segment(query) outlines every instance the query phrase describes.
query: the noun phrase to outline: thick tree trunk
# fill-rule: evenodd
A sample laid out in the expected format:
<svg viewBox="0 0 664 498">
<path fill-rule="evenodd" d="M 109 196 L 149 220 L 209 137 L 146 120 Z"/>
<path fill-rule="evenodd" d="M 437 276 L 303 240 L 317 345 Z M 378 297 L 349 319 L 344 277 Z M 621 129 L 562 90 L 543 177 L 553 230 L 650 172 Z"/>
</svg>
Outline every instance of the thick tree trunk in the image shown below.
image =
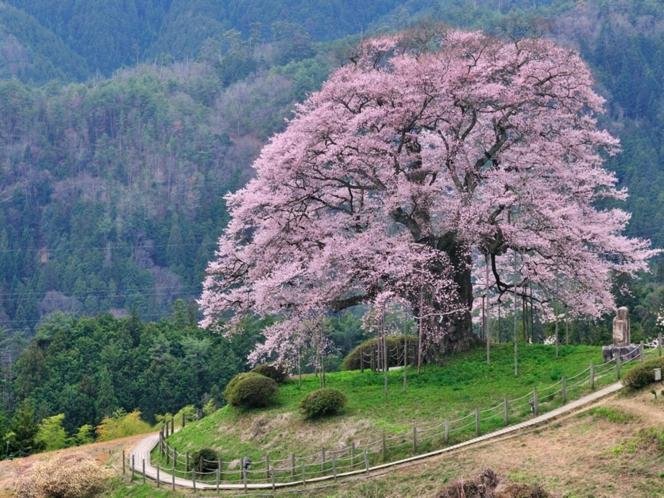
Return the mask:
<svg viewBox="0 0 664 498">
<path fill-rule="evenodd" d="M 469 253 L 463 245 L 458 242 L 454 234 L 449 234 L 439 239 L 438 248 L 446 252 L 454 268 L 454 280 L 457 286 L 460 304 L 466 307 L 465 311 L 447 317 L 440 323 L 436 319 L 434 326 L 442 327 L 443 339 L 438 352 L 446 354 L 465 351 L 479 343 L 477 336 L 473 334 L 471 312 L 473 301 L 473 290 L 471 277 L 472 271 L 472 260 Z"/>
</svg>

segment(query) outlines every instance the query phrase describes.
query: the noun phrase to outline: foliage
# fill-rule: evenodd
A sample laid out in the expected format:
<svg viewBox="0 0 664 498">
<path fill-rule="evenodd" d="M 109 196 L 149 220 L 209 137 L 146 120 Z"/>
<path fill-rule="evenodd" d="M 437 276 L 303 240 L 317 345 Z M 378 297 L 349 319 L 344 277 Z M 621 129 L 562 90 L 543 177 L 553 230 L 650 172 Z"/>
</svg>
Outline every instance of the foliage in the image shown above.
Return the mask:
<svg viewBox="0 0 664 498">
<path fill-rule="evenodd" d="M 91 498 L 97 495 L 105 489 L 112 474 L 110 470 L 102 466 L 88 456 L 81 454 L 75 454 L 56 457 L 36 463 L 29 472 L 23 474 L 16 484 L 16 492 L 18 496 L 29 498 Z"/>
<path fill-rule="evenodd" d="M 641 365 L 635 367 L 628 372 L 623 378 L 623 384 L 632 389 L 639 389 L 655 382 L 654 369 L 658 368 L 662 369 L 662 373 L 664 376 L 664 357 L 647 360 Z"/>
<path fill-rule="evenodd" d="M 66 433 L 62 423 L 65 417 L 65 414 L 59 414 L 43 419 L 39 424 L 37 432 L 35 436 L 35 442 L 46 451 L 54 450 L 64 448 L 66 445 Z"/>
<path fill-rule="evenodd" d="M 141 419 L 141 413 L 137 410 L 127 413 L 123 410 L 119 410 L 110 417 L 105 417 L 96 428 L 97 440 L 102 441 L 106 441 L 119 438 L 148 432 L 151 430 L 151 426 Z"/>
<path fill-rule="evenodd" d="M 92 425 L 88 424 L 84 424 L 79 428 L 74 436 L 74 444 L 79 445 L 88 444 L 94 442 L 95 433 L 95 429 Z"/>
<path fill-rule="evenodd" d="M 229 382 L 224 392 L 224 396 L 227 402 L 234 406 L 246 408 L 251 408 L 266 407 L 270 405 L 274 402 L 278 389 L 277 383 L 271 378 L 252 372 L 240 373 Z"/>
<path fill-rule="evenodd" d="M 190 469 L 195 469 L 200 472 L 212 472 L 218 469 L 218 454 L 213 449 L 207 448 L 203 448 L 192 453 L 190 459 Z"/>
<path fill-rule="evenodd" d="M 284 364 L 273 363 L 271 364 L 266 363 L 255 366 L 251 371 L 263 375 L 272 379 L 279 384 L 285 382 L 288 377 L 288 373 L 287 369 Z"/>
<path fill-rule="evenodd" d="M 616 424 L 627 424 L 637 419 L 636 416 L 619 408 L 611 406 L 599 406 L 590 409 L 582 413 L 581 416 L 589 416 L 596 418 L 603 419 Z"/>
<path fill-rule="evenodd" d="M 340 390 L 332 388 L 322 388 L 309 393 L 302 401 L 299 408 L 306 418 L 311 419 L 335 415 L 341 412 L 347 403 L 347 398 Z"/>
<path fill-rule="evenodd" d="M 342 365 L 342 369 L 347 370 L 355 370 L 374 367 L 377 368 L 377 356 L 379 353 L 379 338 L 373 338 L 365 341 L 354 348 L 344 359 Z M 415 365 L 417 362 L 417 346 L 418 342 L 417 337 L 411 336 L 387 336 L 386 341 L 389 367 L 402 366 L 404 362 L 404 342 L 406 343 L 407 365 Z"/>
</svg>

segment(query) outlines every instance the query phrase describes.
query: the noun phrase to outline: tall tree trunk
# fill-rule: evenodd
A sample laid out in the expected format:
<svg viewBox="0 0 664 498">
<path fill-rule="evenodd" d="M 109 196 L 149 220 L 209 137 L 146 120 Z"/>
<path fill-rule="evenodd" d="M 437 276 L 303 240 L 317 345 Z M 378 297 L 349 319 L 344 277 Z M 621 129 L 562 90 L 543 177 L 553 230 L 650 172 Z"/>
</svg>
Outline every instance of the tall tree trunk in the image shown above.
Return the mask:
<svg viewBox="0 0 664 498">
<path fill-rule="evenodd" d="M 455 271 L 453 277 L 456 284 L 460 304 L 466 307 L 465 311 L 445 317 L 441 322 L 436 318 L 433 325 L 443 327 L 442 352 L 447 353 L 466 351 L 479 342 L 478 338 L 473 334 L 471 312 L 473 301 L 473 290 L 471 277 L 472 273 L 472 261 L 469 250 L 459 242 L 454 234 L 448 234 L 439 240 L 438 248 L 446 252 Z"/>
</svg>

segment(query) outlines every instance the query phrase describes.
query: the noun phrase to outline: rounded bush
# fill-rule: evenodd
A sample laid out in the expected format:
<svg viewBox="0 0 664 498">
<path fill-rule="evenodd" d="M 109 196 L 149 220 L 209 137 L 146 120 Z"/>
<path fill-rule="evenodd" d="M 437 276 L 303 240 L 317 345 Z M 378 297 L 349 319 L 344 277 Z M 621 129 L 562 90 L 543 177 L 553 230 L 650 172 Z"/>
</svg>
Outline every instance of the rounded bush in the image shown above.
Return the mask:
<svg viewBox="0 0 664 498">
<path fill-rule="evenodd" d="M 212 472 L 217 470 L 218 466 L 218 455 L 212 448 L 203 448 L 191 454 L 189 471 L 193 469 L 202 472 Z"/>
<path fill-rule="evenodd" d="M 354 348 L 344 359 L 342 365 L 342 370 L 355 370 L 367 368 L 376 368 L 379 363 L 378 357 L 381 353 L 378 338 L 373 338 L 363 342 Z M 404 340 L 406 344 L 407 362 L 408 365 L 415 365 L 417 361 L 417 344 L 418 340 L 416 336 L 387 336 L 388 367 L 403 366 Z"/>
<path fill-rule="evenodd" d="M 649 360 L 631 369 L 623 378 L 623 384 L 633 389 L 638 389 L 655 382 L 654 373 L 654 368 L 661 368 L 664 375 L 664 357 Z"/>
<path fill-rule="evenodd" d="M 228 384 L 224 392 L 224 396 L 227 402 L 232 405 L 245 408 L 252 408 L 265 407 L 270 405 L 274 402 L 278 388 L 277 383 L 272 379 L 263 375 L 253 372 L 247 372 L 236 375 Z"/>
<path fill-rule="evenodd" d="M 311 419 L 338 414 L 345 407 L 347 399 L 345 395 L 340 390 L 329 388 L 322 388 L 310 393 L 301 401 L 300 409 L 307 419 Z"/>
<path fill-rule="evenodd" d="M 261 364 L 256 366 L 252 371 L 253 372 L 263 375 L 272 379 L 279 384 L 284 383 L 288 376 L 288 372 L 284 365 L 278 364 L 277 363 L 271 364 Z"/>
</svg>

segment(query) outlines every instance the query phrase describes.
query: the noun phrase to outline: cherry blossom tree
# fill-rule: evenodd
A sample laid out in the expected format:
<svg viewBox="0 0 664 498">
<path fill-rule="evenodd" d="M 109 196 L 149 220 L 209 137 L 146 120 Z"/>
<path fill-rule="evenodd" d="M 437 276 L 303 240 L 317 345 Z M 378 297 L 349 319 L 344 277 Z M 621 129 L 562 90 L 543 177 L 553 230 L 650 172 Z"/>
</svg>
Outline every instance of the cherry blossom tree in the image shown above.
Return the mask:
<svg viewBox="0 0 664 498">
<path fill-rule="evenodd" d="M 540 305 L 554 300 L 582 315 L 598 316 L 614 306 L 610 282 L 613 272 L 634 274 L 647 268 L 647 261 L 654 253 L 648 242 L 622 235 L 630 215 L 600 202 L 625 199 L 626 192 L 618 187 L 615 175 L 603 168 L 604 157 L 618 152 L 618 141 L 597 125 L 597 116 L 603 112 L 603 99 L 594 92 L 591 72 L 576 52 L 543 39 L 501 40 L 476 32 L 446 31 L 419 44 L 407 35 L 380 38 L 365 43 L 351 62 L 334 72 L 326 83 L 297 108 L 285 131 L 273 137 L 254 164 L 255 176 L 246 187 L 225 197 L 232 217 L 208 270 L 200 303 L 204 316 L 202 326 L 213 326 L 220 317 L 275 313 L 284 319 L 267 333 L 263 351 L 278 350 L 311 310 L 338 310 L 371 300 L 387 290 L 410 302 L 415 316 L 423 316 L 424 334 L 447 351 L 464 350 L 474 342 L 471 323 L 474 272 L 486 258 L 490 266 L 490 292 L 521 297 L 527 288 Z"/>
</svg>

